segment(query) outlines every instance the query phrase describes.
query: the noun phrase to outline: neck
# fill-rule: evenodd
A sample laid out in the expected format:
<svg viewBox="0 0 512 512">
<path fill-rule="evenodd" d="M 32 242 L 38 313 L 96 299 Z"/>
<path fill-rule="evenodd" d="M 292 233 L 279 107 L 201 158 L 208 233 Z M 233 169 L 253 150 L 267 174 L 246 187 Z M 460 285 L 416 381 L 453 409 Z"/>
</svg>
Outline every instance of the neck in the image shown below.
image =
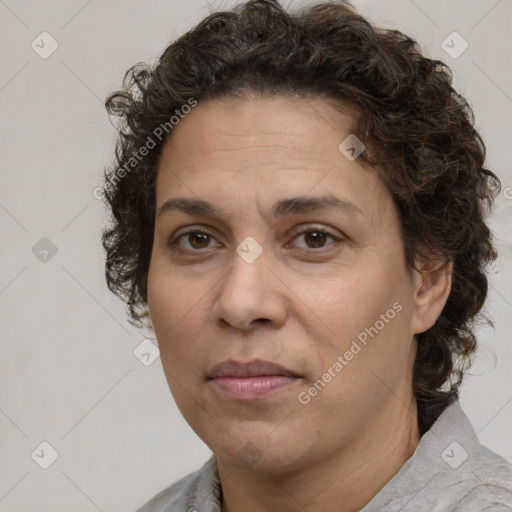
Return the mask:
<svg viewBox="0 0 512 512">
<path fill-rule="evenodd" d="M 219 473 L 223 493 L 222 512 L 275 512 L 295 512 L 299 510 L 321 510 L 325 512 L 356 512 L 362 509 L 386 484 L 399 470 L 407 459 L 413 454 L 419 442 L 416 400 L 412 396 L 407 405 L 395 398 L 391 399 L 386 411 L 372 419 L 354 438 L 349 444 L 284 473 L 251 468 L 242 468 L 230 464 L 217 457 Z"/>
</svg>

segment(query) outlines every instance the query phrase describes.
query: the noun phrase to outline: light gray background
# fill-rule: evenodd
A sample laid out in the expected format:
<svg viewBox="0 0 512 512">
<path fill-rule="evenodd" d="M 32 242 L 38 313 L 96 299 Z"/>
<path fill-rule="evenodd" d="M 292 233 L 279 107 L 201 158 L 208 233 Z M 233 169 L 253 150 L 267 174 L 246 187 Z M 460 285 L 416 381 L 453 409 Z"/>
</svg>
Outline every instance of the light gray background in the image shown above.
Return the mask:
<svg viewBox="0 0 512 512">
<path fill-rule="evenodd" d="M 99 235 L 105 219 L 102 203 L 94 197 L 93 190 L 101 184 L 102 167 L 112 159 L 115 134 L 102 105 L 106 94 L 119 87 L 125 69 L 139 61 L 155 61 L 167 44 L 211 11 L 205 0 L 102 1 L 98 0 L 48 1 L 0 0 L 0 39 L 3 52 L 0 66 L 1 156 L 0 220 L 2 237 L 0 280 L 1 358 L 0 363 L 0 511 L 132 511 L 174 480 L 200 467 L 210 452 L 184 422 L 169 393 L 159 359 L 145 367 L 132 353 L 146 336 L 127 324 L 123 305 L 109 294 L 103 280 L 103 257 Z M 504 186 L 492 222 L 501 256 L 493 271 L 488 308 L 495 321 L 495 330 L 481 329 L 479 357 L 462 390 L 462 404 L 485 445 L 512 460 L 512 345 L 509 331 L 512 308 L 512 177 L 510 151 L 512 137 L 511 44 L 512 0 L 393 0 L 357 0 L 353 3 L 366 15 L 382 25 L 401 29 L 418 39 L 425 51 L 452 66 L 456 86 L 474 105 L 478 126 L 488 147 L 488 166 L 499 173 Z M 453 31 L 459 32 L 470 46 L 457 60 L 449 57 L 440 44 Z M 60 46 L 48 59 L 42 59 L 30 46 L 42 31 L 48 31 Z M 47 469 L 40 468 L 30 455 L 45 440 L 57 450 L 60 457 Z M 42 237 L 49 237 L 59 251 L 44 263 L 31 250 Z M 209 1 L 216 9 L 234 3 Z M 39 460 L 50 455 L 42 450 Z"/>
</svg>

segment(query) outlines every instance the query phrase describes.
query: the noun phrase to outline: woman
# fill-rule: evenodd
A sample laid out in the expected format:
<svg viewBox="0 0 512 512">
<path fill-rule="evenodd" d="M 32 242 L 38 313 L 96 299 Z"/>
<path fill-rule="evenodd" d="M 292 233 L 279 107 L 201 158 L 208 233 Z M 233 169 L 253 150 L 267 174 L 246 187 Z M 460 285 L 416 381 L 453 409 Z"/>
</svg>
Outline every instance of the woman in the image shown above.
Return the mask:
<svg viewBox="0 0 512 512">
<path fill-rule="evenodd" d="M 127 302 L 133 322 L 153 327 L 169 387 L 184 418 L 215 455 L 197 472 L 168 487 L 141 508 L 140 512 L 173 511 L 414 511 L 509 510 L 512 505 L 512 469 L 505 460 L 481 446 L 458 402 L 457 391 L 477 343 L 471 325 L 484 304 L 488 284 L 484 266 L 497 257 L 484 216 L 501 184 L 484 165 L 485 150 L 465 100 L 452 89 L 449 70 L 443 63 L 423 57 L 414 42 L 400 32 L 377 29 L 345 3 L 323 3 L 289 14 L 274 0 L 252 0 L 230 12 L 214 13 L 167 48 L 154 69 L 139 65 L 128 71 L 123 89 L 106 100 L 109 111 L 122 118 L 115 165 L 106 172 L 106 196 L 114 221 L 103 236 L 108 286 Z"/>
</svg>

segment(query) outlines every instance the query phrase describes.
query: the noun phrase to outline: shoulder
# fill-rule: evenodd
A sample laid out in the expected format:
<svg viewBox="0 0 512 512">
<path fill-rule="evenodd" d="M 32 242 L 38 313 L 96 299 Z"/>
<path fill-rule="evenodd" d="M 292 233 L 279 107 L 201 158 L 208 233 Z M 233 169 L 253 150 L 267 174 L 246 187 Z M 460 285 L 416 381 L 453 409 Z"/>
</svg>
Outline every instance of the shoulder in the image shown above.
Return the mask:
<svg viewBox="0 0 512 512">
<path fill-rule="evenodd" d="M 468 456 L 466 463 L 460 467 L 461 471 L 458 477 L 450 479 L 459 491 L 454 493 L 456 499 L 453 505 L 453 512 L 491 511 L 500 512 L 512 512 L 512 465 L 502 457 L 479 444 L 478 443 Z"/>
<path fill-rule="evenodd" d="M 172 510 L 174 512 L 202 512 L 202 510 L 214 511 L 219 504 L 219 490 L 220 486 L 218 478 L 216 459 L 212 456 L 199 470 L 186 476 L 162 490 L 143 506 L 136 511 L 139 512 L 167 512 Z"/>
<path fill-rule="evenodd" d="M 364 509 L 364 512 L 416 512 L 420 510 L 428 510 L 432 512 L 512 512 L 512 466 L 504 458 L 481 445 L 469 420 L 457 401 L 448 406 L 422 438 L 415 453 L 392 479 Z"/>
<path fill-rule="evenodd" d="M 440 503 L 446 506 L 445 510 L 449 510 L 453 512 L 474 512 L 491 511 L 499 512 L 512 511 L 512 467 L 500 456 L 482 447 L 481 449 L 472 451 L 464 465 L 457 470 L 445 470 L 437 478 Z"/>
<path fill-rule="evenodd" d="M 483 446 L 479 441 L 473 427 L 457 401 L 449 407 L 436 423 L 428 437 L 430 454 L 425 454 L 425 459 L 431 463 L 433 458 L 438 459 L 431 466 L 434 470 L 432 485 L 433 494 L 438 496 L 440 510 L 449 510 L 454 512 L 491 511 L 512 511 L 512 465 L 504 458 Z"/>
<path fill-rule="evenodd" d="M 447 486 L 447 490 L 451 490 L 454 499 L 453 508 L 454 512 L 491 510 L 496 511 L 512 511 L 512 466 L 506 459 L 482 445 L 478 440 L 477 436 L 468 419 L 457 401 L 445 419 L 451 419 L 437 432 L 442 438 L 450 440 L 450 445 L 441 452 L 441 457 L 445 463 L 444 470 L 440 475 Z M 455 429 L 449 428 L 452 423 Z"/>
</svg>

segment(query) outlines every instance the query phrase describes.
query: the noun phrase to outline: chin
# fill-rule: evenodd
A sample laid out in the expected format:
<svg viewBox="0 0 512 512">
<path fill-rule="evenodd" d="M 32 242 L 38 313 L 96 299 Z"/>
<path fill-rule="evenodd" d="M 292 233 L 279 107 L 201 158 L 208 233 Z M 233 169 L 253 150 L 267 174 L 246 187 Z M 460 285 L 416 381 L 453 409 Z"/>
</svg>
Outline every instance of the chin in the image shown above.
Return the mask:
<svg viewBox="0 0 512 512">
<path fill-rule="evenodd" d="M 236 436 L 228 436 L 220 442 L 215 443 L 210 447 L 215 454 L 217 458 L 222 460 L 227 464 L 241 468 L 260 470 L 275 473 L 280 473 L 294 469 L 297 465 L 300 455 L 298 452 L 298 447 L 303 448 L 303 444 L 298 440 L 292 441 L 289 435 L 284 437 L 276 435 L 270 440 L 268 436 L 269 432 L 267 428 L 264 433 L 262 432 L 258 435 L 255 431 L 251 435 L 243 436 L 240 430 Z"/>
</svg>

